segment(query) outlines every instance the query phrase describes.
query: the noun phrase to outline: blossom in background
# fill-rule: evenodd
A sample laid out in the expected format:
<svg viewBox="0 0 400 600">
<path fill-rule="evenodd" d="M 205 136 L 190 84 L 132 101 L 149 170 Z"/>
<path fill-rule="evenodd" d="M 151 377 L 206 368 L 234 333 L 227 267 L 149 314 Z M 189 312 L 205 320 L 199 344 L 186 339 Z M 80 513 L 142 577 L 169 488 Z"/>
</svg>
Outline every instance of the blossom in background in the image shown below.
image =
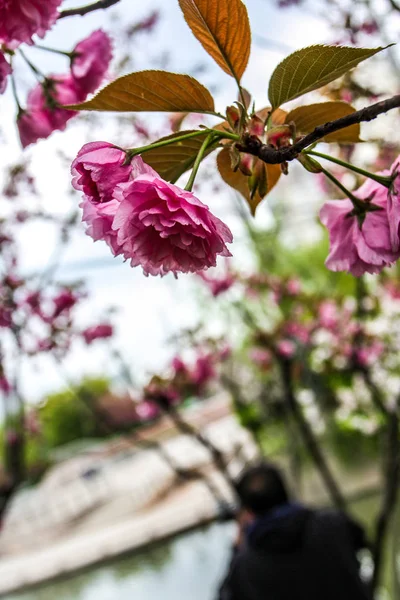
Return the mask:
<svg viewBox="0 0 400 600">
<path fill-rule="evenodd" d="M 254 347 L 249 350 L 249 357 L 251 361 L 257 365 L 260 369 L 265 370 L 269 370 L 272 362 L 272 356 L 271 352 L 267 349 L 260 347 Z"/>
<path fill-rule="evenodd" d="M 141 421 L 149 421 L 159 417 L 161 412 L 159 407 L 154 401 L 144 400 L 136 405 L 136 411 L 137 415 Z"/>
<path fill-rule="evenodd" d="M 72 290 L 68 289 L 63 289 L 53 298 L 54 308 L 52 315 L 53 319 L 58 317 L 61 313 L 66 312 L 68 313 L 73 306 L 77 303 L 78 297 Z"/>
<path fill-rule="evenodd" d="M 9 394 L 12 389 L 12 387 L 10 383 L 4 374 L 2 375 L 0 375 L 0 391 L 4 394 Z"/>
<path fill-rule="evenodd" d="M 377 206 L 380 210 L 367 211 L 361 224 L 357 215 L 353 215 L 353 204 L 349 199 L 327 201 L 320 211 L 321 222 L 329 229 L 330 251 L 325 263 L 330 270 L 337 271 L 348 271 L 356 276 L 360 276 L 366 272 L 371 273 L 378 273 L 385 267 L 395 262 L 400 256 L 400 250 L 397 244 L 392 243 L 393 235 L 389 221 L 388 208 L 388 193 L 385 187 L 369 179 L 353 194 L 361 200 L 371 199 L 371 204 Z"/>
<path fill-rule="evenodd" d="M 210 212 L 209 208 L 197 199 L 193 194 L 163 180 L 153 170 L 153 174 L 140 175 L 132 180 L 117 186 L 114 196 L 121 201 L 112 227 L 118 232 L 117 241 L 123 248 L 123 256 L 131 262 L 131 266 L 142 266 L 145 275 L 164 275 L 169 272 L 196 272 L 216 265 L 216 256 L 231 256 L 225 244 L 232 242 L 232 235 L 228 227 Z"/>
<path fill-rule="evenodd" d="M 87 345 L 98 339 L 110 338 L 113 334 L 113 329 L 112 325 L 104 323 L 105 324 L 101 324 L 87 328 L 83 332 L 82 330 L 82 335 Z"/>
<path fill-rule="evenodd" d="M 85 96 L 76 84 L 75 80 L 69 75 L 51 75 L 44 84 L 38 83 L 29 93 L 27 99 L 27 106 L 22 111 L 18 117 L 17 122 L 22 145 L 25 147 L 41 138 L 46 138 L 55 130 L 64 130 L 69 119 L 76 115 L 76 111 L 68 110 L 58 105 L 74 104 L 83 100 Z"/>
<path fill-rule="evenodd" d="M 205 283 L 214 297 L 217 297 L 232 287 L 236 279 L 232 272 L 227 271 L 223 276 L 219 277 L 212 277 L 200 271 L 197 274 Z"/>
<path fill-rule="evenodd" d="M 96 30 L 87 38 L 78 43 L 72 52 L 71 73 L 50 75 L 42 82 L 37 84 L 28 94 L 26 108 L 20 110 L 17 120 L 21 143 L 24 148 L 40 139 L 45 139 L 55 130 L 64 130 L 67 123 L 77 112 L 62 107 L 68 105 L 76 104 L 85 100 L 88 94 L 96 90 L 105 77 L 112 57 L 111 46 L 111 41 L 108 35 L 101 30 Z M 3 67 L 0 53 L 0 94 L 2 89 L 2 82 L 3 70 L 5 78 L 8 63 Z"/>
<path fill-rule="evenodd" d="M 44 37 L 45 34 L 55 22 L 58 16 L 58 8 L 63 0 L 0 0 L 0 42 L 10 47 L 14 48 L 23 43 L 32 44 L 32 36 L 36 34 L 40 37 Z"/>
<path fill-rule="evenodd" d="M 78 86 L 85 95 L 94 92 L 100 85 L 105 77 L 112 58 L 112 46 L 110 37 L 102 30 L 100 29 L 93 32 L 86 38 L 77 44 L 72 52 L 71 71 L 73 78 Z"/>
<path fill-rule="evenodd" d="M 214 365 L 215 358 L 211 352 L 206 354 L 200 354 L 196 359 L 194 367 L 191 374 L 191 378 L 194 385 L 201 390 L 209 381 L 215 377 L 216 373 Z"/>
<path fill-rule="evenodd" d="M 276 344 L 276 349 L 279 355 L 286 358 L 290 358 L 294 355 L 296 350 L 296 346 L 294 342 L 290 340 L 285 339 L 280 341 Z"/>
<path fill-rule="evenodd" d="M 3 94 L 5 92 L 7 85 L 7 77 L 11 74 L 12 70 L 10 65 L 6 59 L 3 53 L 0 52 L 0 94 Z"/>
</svg>

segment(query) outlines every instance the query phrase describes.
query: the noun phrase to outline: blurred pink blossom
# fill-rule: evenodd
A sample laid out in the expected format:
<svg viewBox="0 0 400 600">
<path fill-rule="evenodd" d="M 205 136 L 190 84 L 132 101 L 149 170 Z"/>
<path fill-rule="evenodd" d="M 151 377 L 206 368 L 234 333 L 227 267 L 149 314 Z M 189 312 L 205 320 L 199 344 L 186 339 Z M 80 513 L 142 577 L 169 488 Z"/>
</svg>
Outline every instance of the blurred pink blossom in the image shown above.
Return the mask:
<svg viewBox="0 0 400 600">
<path fill-rule="evenodd" d="M 85 341 L 88 345 L 94 341 L 98 339 L 110 338 L 113 334 L 113 327 L 109 324 L 103 323 L 105 324 L 101 324 L 87 328 L 82 332 L 82 336 L 84 337 Z"/>
<path fill-rule="evenodd" d="M 282 356 L 286 358 L 290 358 L 294 355 L 296 350 L 296 346 L 294 342 L 290 340 L 285 339 L 280 341 L 279 341 L 276 347 L 277 348 L 277 352 Z"/>
<path fill-rule="evenodd" d="M 9 63 L 2 52 L 0 52 L 0 94 L 3 94 L 5 92 L 7 85 L 7 78 L 11 73 L 11 67 Z"/>
<path fill-rule="evenodd" d="M 219 277 L 213 277 L 201 271 L 200 270 L 197 274 L 205 283 L 214 297 L 217 297 L 232 287 L 236 279 L 234 275 L 228 271 L 223 276 Z"/>
<path fill-rule="evenodd" d="M 76 111 L 66 109 L 61 106 L 78 103 L 84 99 L 85 95 L 77 85 L 74 79 L 71 75 L 51 75 L 45 82 L 37 84 L 29 93 L 27 99 L 27 106 L 19 115 L 17 121 L 22 146 L 25 147 L 41 138 L 47 138 L 55 130 L 64 130 L 69 119 L 76 115 Z"/>
<path fill-rule="evenodd" d="M 94 31 L 85 39 L 79 42 L 74 48 L 71 69 L 72 75 L 82 92 L 86 94 L 94 92 L 101 84 L 106 74 L 112 58 L 112 52 L 111 39 L 103 30 L 99 29 Z"/>
<path fill-rule="evenodd" d="M 318 310 L 318 316 L 320 324 L 323 328 L 330 330 L 334 329 L 337 325 L 339 320 L 338 308 L 334 301 L 326 300 L 319 305 Z"/>
<path fill-rule="evenodd" d="M 55 22 L 58 15 L 58 7 L 63 0 L 0 0 L 0 42 L 13 48 L 22 43 L 33 44 L 32 37 L 35 34 L 42 38 Z"/>
<path fill-rule="evenodd" d="M 272 361 L 272 356 L 271 352 L 267 349 L 259 347 L 255 347 L 250 349 L 249 353 L 249 357 L 251 361 L 255 363 L 257 366 L 263 370 L 267 370 L 270 368 Z"/>
<path fill-rule="evenodd" d="M 72 290 L 68 289 L 62 289 L 53 300 L 54 306 L 54 310 L 52 316 L 53 318 L 57 318 L 60 314 L 64 312 L 68 312 L 78 301 L 78 297 Z"/>
</svg>

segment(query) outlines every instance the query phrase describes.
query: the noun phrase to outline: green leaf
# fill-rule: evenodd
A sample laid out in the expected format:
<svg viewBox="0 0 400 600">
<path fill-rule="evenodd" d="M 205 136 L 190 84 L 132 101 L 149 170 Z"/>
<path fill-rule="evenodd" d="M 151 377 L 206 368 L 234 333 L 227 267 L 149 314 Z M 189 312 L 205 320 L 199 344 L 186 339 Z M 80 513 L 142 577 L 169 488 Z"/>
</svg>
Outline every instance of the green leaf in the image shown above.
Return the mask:
<svg viewBox="0 0 400 600">
<path fill-rule="evenodd" d="M 326 102 L 313 104 L 299 107 L 289 112 L 284 119 L 286 123 L 294 122 L 296 126 L 296 133 L 306 134 L 311 132 L 318 126 L 351 114 L 357 110 L 346 102 L 337 101 L 335 102 Z M 360 124 L 357 123 L 326 136 L 322 141 L 328 142 L 349 143 L 356 143 L 361 141 L 360 136 Z"/>
<path fill-rule="evenodd" d="M 130 112 L 149 111 L 186 112 L 212 113 L 214 109 L 214 101 L 209 91 L 195 79 L 188 75 L 179 74 L 156 70 L 148 70 L 130 74 L 119 78 L 104 88 L 91 100 L 75 105 L 71 105 L 67 108 L 85 110 Z"/>
<path fill-rule="evenodd" d="M 226 73 L 233 76 L 236 80 L 240 80 L 247 65 L 250 53 L 251 35 L 247 9 L 241 0 L 178 0 L 185 19 L 195 37 L 198 39 L 208 53 Z"/>
<path fill-rule="evenodd" d="M 313 90 L 317 89 L 340 77 L 361 62 L 386 48 L 380 47 L 371 49 L 340 46 L 315 45 L 298 50 L 284 59 L 275 69 L 270 80 L 268 94 L 272 107 L 277 108 L 282 104 Z"/>
<path fill-rule="evenodd" d="M 185 172 L 192 167 L 202 144 L 209 133 L 205 130 L 203 135 L 179 141 L 160 148 L 155 148 L 144 153 L 142 157 L 145 162 L 157 171 L 162 178 L 173 183 Z M 183 130 L 165 137 L 158 141 L 174 138 L 192 132 L 192 130 Z M 217 140 L 214 146 L 207 149 L 206 156 L 218 146 Z"/>
</svg>

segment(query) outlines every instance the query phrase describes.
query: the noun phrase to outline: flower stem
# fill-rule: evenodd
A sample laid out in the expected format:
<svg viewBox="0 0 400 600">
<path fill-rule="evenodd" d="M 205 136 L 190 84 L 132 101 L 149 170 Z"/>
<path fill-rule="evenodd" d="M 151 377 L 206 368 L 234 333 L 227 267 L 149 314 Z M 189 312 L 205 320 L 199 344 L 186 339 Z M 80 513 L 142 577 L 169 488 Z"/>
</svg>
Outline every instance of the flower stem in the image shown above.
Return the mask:
<svg viewBox="0 0 400 600">
<path fill-rule="evenodd" d="M 235 134 L 229 132 L 214 130 L 203 130 L 193 131 L 179 136 L 178 135 L 138 148 L 127 149 L 127 154 L 130 159 L 137 155 L 141 154 L 154 149 L 162 147 L 199 136 L 204 136 L 205 133 L 209 132 L 220 139 L 231 139 L 235 141 L 239 141 L 239 136 Z"/>
<path fill-rule="evenodd" d="M 365 203 L 351 193 L 333 174 L 321 167 L 321 172 L 345 194 L 351 201 L 354 207 L 358 209 L 364 209 Z"/>
<path fill-rule="evenodd" d="M 191 191 L 201 162 L 208 147 L 212 143 L 215 136 L 215 132 L 210 132 L 209 134 L 203 142 L 198 153 L 194 163 L 193 168 L 188 181 L 184 189 L 187 191 Z"/>
<path fill-rule="evenodd" d="M 366 177 L 371 179 L 390 189 L 393 179 L 391 176 L 383 176 L 372 173 L 349 163 L 340 159 L 316 151 L 310 150 L 306 150 L 305 153 L 314 156 L 325 159 Z"/>
<path fill-rule="evenodd" d="M 19 53 L 24 60 L 33 72 L 38 80 L 41 81 L 42 78 L 46 80 L 46 76 L 42 73 L 40 71 L 28 58 L 21 49 L 18 49 Z"/>
<path fill-rule="evenodd" d="M 58 54 L 63 55 L 67 57 L 71 58 L 73 54 L 73 52 L 64 51 L 56 49 L 42 45 L 38 44 L 35 44 L 34 48 L 35 47 L 42 50 Z"/>
<path fill-rule="evenodd" d="M 23 110 L 19 101 L 16 87 L 16 83 L 15 78 L 13 73 L 11 73 L 11 86 L 14 99 L 16 103 L 18 112 L 17 117 L 18 118 L 23 112 Z"/>
</svg>

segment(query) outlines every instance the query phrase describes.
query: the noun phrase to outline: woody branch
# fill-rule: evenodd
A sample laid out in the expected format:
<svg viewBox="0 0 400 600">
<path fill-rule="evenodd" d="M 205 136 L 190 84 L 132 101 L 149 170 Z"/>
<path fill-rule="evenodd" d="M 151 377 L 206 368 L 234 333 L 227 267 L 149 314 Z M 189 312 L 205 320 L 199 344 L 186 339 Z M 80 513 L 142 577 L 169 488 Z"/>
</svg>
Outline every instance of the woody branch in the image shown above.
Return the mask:
<svg viewBox="0 0 400 600">
<path fill-rule="evenodd" d="M 268 164 L 278 164 L 290 161 L 296 158 L 301 151 L 330 134 L 352 125 L 373 120 L 378 116 L 400 106 L 400 94 L 379 102 L 354 112 L 338 119 L 318 126 L 310 133 L 303 137 L 292 145 L 288 147 L 277 149 L 267 144 L 265 144 L 257 137 L 252 135 L 246 134 L 241 142 L 235 145 L 239 151 L 248 153 L 258 157 L 264 162 Z"/>
<path fill-rule="evenodd" d="M 61 19 L 67 17 L 79 15 L 77 16 L 83 16 L 91 12 L 101 9 L 105 9 L 117 4 L 120 0 L 100 0 L 91 4 L 76 8 L 67 9 L 60 12 L 58 19 Z"/>
</svg>

